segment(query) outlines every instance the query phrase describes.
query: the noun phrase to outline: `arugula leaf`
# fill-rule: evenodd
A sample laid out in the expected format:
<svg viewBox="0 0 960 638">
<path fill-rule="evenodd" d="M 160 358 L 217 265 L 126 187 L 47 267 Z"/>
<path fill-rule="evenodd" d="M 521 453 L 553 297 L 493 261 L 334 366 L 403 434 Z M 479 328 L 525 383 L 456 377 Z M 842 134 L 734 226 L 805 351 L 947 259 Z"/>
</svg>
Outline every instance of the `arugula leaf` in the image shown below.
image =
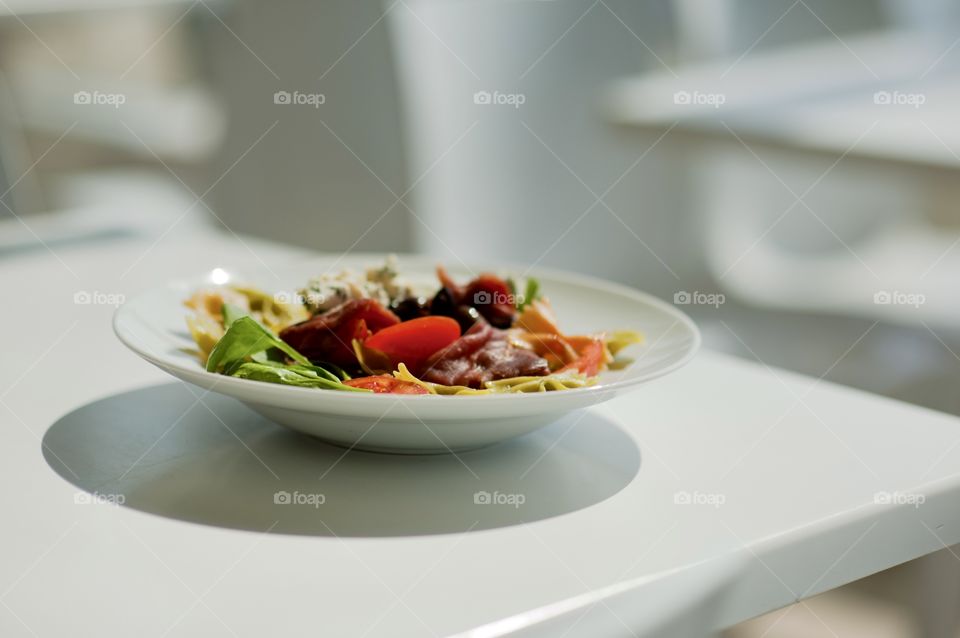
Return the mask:
<svg viewBox="0 0 960 638">
<path fill-rule="evenodd" d="M 223 318 L 224 328 L 228 328 L 238 319 L 245 316 L 252 316 L 248 311 L 241 307 L 227 303 L 223 303 L 221 311 Z M 273 347 L 263 352 L 259 352 L 251 355 L 253 361 L 264 362 L 271 360 L 283 361 L 283 355 Z"/>
<path fill-rule="evenodd" d="M 303 369 L 299 366 L 281 366 L 251 362 L 244 362 L 233 371 L 231 376 L 266 382 L 303 387 L 312 387 L 336 390 L 357 391 L 370 391 L 360 388 L 356 388 L 321 377 L 311 370 Z"/>
<path fill-rule="evenodd" d="M 322 368 L 332 373 L 338 380 L 343 381 L 351 380 L 353 378 L 344 369 L 334 364 L 324 361 L 322 361 L 314 366 Z"/>
<path fill-rule="evenodd" d="M 228 303 L 224 303 L 222 307 L 222 314 L 225 328 L 229 328 L 238 318 L 245 316 L 250 316 L 248 312 L 241 307 Z"/>
<path fill-rule="evenodd" d="M 326 379 L 333 382 L 339 382 L 344 379 L 326 367 L 326 365 L 321 366 L 312 364 L 308 365 L 298 364 L 286 364 L 279 362 L 267 360 L 268 361 L 257 361 L 265 365 L 287 369 L 309 376 L 314 376 Z M 229 371 L 228 374 L 233 374 Z"/>
<path fill-rule="evenodd" d="M 526 281 L 526 288 L 523 296 L 517 303 L 517 311 L 521 312 L 525 307 L 529 305 L 539 297 L 539 283 L 537 279 L 533 278 L 528 278 Z"/>
<path fill-rule="evenodd" d="M 271 348 L 277 348 L 297 363 L 306 366 L 313 366 L 309 360 L 249 316 L 241 316 L 233 321 L 228 327 L 226 332 L 217 343 L 209 355 L 206 367 L 207 371 L 219 372 L 235 363 L 260 354 Z"/>
</svg>

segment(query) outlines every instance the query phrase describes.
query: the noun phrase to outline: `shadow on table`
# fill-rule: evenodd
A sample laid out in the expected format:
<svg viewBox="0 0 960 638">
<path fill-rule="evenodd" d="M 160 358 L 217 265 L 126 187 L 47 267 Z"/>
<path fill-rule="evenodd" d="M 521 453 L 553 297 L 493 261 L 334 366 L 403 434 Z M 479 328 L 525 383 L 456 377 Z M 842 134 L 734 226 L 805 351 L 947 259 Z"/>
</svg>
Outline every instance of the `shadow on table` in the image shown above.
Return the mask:
<svg viewBox="0 0 960 638">
<path fill-rule="evenodd" d="M 231 398 L 210 394 L 200 402 L 183 384 L 165 384 L 119 394 L 83 406 L 54 422 L 43 437 L 43 454 L 52 469 L 96 499 L 123 501 L 124 506 L 171 518 L 236 529 L 322 536 L 393 536 L 450 533 L 515 525 L 577 511 L 605 500 L 629 484 L 640 469 L 640 453 L 634 441 L 613 423 L 595 412 L 573 414 L 533 434 L 481 450 L 454 455 L 407 456 L 348 451 L 278 427 Z"/>
</svg>

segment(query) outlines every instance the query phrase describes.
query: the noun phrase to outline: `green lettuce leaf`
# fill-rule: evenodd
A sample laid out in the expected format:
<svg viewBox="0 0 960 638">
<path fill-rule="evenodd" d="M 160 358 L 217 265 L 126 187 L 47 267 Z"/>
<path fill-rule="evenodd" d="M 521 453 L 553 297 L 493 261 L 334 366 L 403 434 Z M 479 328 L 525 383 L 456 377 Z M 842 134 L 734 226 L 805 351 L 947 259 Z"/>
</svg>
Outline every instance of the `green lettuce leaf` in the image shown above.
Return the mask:
<svg viewBox="0 0 960 638">
<path fill-rule="evenodd" d="M 539 297 L 539 283 L 537 279 L 533 278 L 528 278 L 526 282 L 526 288 L 523 297 L 517 302 L 517 310 L 522 311 L 525 307 L 529 305 Z"/>
<path fill-rule="evenodd" d="M 227 367 L 239 361 L 243 361 L 265 352 L 271 348 L 276 348 L 288 356 L 297 363 L 306 366 L 313 366 L 309 360 L 249 316 L 242 316 L 235 319 L 229 326 L 225 334 L 217 343 L 208 358 L 206 368 L 209 372 L 221 372 Z"/>
<path fill-rule="evenodd" d="M 265 382 L 304 387 L 310 387 L 337 390 L 368 392 L 370 391 L 365 389 L 352 387 L 320 376 L 315 372 L 302 366 L 283 366 L 251 362 L 243 362 L 232 371 L 231 376 Z"/>
</svg>

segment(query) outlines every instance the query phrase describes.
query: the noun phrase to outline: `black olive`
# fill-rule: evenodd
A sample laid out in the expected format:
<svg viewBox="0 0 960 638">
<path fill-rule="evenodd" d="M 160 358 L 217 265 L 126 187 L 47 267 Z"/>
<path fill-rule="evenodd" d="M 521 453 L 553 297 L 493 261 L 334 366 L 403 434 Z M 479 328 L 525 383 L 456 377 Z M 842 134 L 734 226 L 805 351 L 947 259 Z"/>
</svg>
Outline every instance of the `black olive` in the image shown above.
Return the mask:
<svg viewBox="0 0 960 638">
<path fill-rule="evenodd" d="M 451 316 L 460 324 L 462 334 L 463 333 L 467 332 L 481 316 L 477 309 L 471 306 L 465 305 L 459 305 Z"/>
<path fill-rule="evenodd" d="M 446 316 L 452 316 L 456 309 L 456 305 L 454 301 L 453 296 L 449 290 L 444 287 L 437 292 L 430 303 L 430 313 L 435 315 Z"/>
<path fill-rule="evenodd" d="M 431 314 L 430 304 L 425 297 L 409 297 L 393 304 L 390 309 L 403 321 L 422 317 Z"/>
<path fill-rule="evenodd" d="M 453 296 L 447 288 L 442 288 L 435 295 L 430 304 L 430 314 L 434 315 L 450 317 L 456 320 L 460 326 L 462 332 L 468 331 L 480 317 L 480 313 L 474 308 L 468 305 L 455 303 Z"/>
<path fill-rule="evenodd" d="M 482 307 L 482 311 L 480 313 L 494 328 L 507 329 L 512 326 L 514 319 L 514 313 L 502 310 L 500 306 L 492 305 L 487 305 Z"/>
</svg>

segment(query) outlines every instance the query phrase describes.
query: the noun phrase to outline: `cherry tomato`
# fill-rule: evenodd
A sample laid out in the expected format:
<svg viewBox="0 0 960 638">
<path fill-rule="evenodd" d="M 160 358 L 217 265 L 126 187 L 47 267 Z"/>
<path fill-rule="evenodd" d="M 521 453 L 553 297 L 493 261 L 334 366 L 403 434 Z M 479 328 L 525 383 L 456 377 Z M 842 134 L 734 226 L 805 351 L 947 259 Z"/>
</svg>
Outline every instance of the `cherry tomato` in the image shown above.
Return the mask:
<svg viewBox="0 0 960 638">
<path fill-rule="evenodd" d="M 577 370 L 581 373 L 591 377 L 597 375 L 604 362 L 604 344 L 602 340 L 594 339 L 582 347 L 579 352 L 580 356 L 577 360 L 564 367 L 561 371 Z"/>
<path fill-rule="evenodd" d="M 365 347 L 382 352 L 396 365 L 402 362 L 415 371 L 420 369 L 422 365 L 431 355 L 456 341 L 460 336 L 460 326 L 453 318 L 439 316 L 428 316 L 407 321 L 381 329 L 363 342 Z"/>
<path fill-rule="evenodd" d="M 343 382 L 344 384 L 352 387 L 369 389 L 377 393 L 412 394 L 428 394 L 428 390 L 422 386 L 412 382 L 397 379 L 390 375 L 378 375 L 351 379 Z"/>
</svg>

